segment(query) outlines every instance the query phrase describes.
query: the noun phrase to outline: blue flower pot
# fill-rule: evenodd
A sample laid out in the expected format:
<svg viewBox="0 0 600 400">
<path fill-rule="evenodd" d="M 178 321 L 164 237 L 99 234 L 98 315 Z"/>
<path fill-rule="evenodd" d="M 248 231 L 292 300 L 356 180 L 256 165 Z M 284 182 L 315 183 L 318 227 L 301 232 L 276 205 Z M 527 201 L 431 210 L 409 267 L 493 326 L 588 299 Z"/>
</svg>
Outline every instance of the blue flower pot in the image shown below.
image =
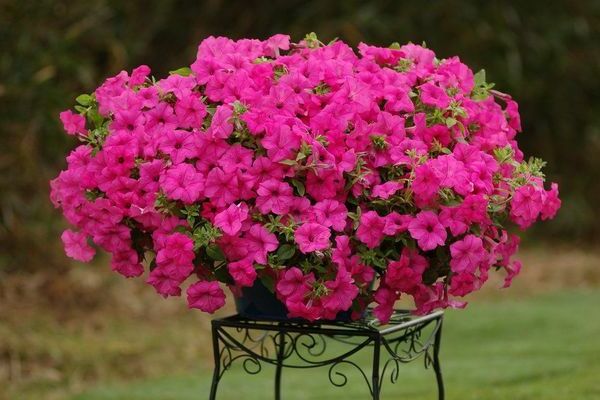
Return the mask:
<svg viewBox="0 0 600 400">
<path fill-rule="evenodd" d="M 284 304 L 257 278 L 252 287 L 246 287 L 242 288 L 242 295 L 235 298 L 236 310 L 241 316 L 252 319 L 288 320 L 287 310 Z"/>
<path fill-rule="evenodd" d="M 235 298 L 236 309 L 238 314 L 246 318 L 260 320 L 270 320 L 283 321 L 292 320 L 297 321 L 303 319 L 297 318 L 290 318 L 287 316 L 288 312 L 286 307 L 258 278 L 252 287 L 244 287 L 242 290 L 242 296 Z M 351 321 L 351 310 L 338 313 L 334 321 L 339 322 L 346 322 Z"/>
</svg>

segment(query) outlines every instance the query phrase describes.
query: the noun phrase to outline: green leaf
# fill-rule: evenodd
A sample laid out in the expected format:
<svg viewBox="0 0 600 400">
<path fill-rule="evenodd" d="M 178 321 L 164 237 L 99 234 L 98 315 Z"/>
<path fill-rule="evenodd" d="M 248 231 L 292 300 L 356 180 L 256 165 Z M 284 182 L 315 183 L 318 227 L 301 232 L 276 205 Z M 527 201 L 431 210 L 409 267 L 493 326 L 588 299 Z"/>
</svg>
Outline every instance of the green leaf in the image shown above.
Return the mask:
<svg viewBox="0 0 600 400">
<path fill-rule="evenodd" d="M 281 246 L 280 246 L 276 253 L 279 261 L 285 261 L 290 259 L 294 256 L 295 252 L 295 246 L 294 246 L 290 244 L 285 244 Z"/>
<path fill-rule="evenodd" d="M 448 128 L 452 128 L 453 126 L 457 124 L 458 121 L 454 118 L 450 117 L 448 118 L 446 118 L 446 125 Z"/>
<path fill-rule="evenodd" d="M 292 185 L 296 188 L 296 192 L 297 191 L 299 196 L 304 196 L 305 192 L 305 188 L 304 184 L 300 181 L 296 179 L 292 179 L 291 181 Z"/>
<path fill-rule="evenodd" d="M 87 108 L 80 105 L 75 105 L 74 107 L 76 111 L 78 111 L 80 113 L 85 113 L 87 110 Z"/>
<path fill-rule="evenodd" d="M 289 165 L 287 166 L 292 166 L 297 165 L 297 162 L 294 160 L 287 159 L 279 161 L 280 164 Z"/>
<path fill-rule="evenodd" d="M 181 225 L 174 227 L 174 231 L 181 233 L 187 234 L 188 230 L 185 226 Z"/>
<path fill-rule="evenodd" d="M 482 69 L 474 75 L 474 83 L 475 87 L 481 86 L 485 85 L 486 81 L 486 73 L 485 69 Z"/>
<path fill-rule="evenodd" d="M 206 253 L 212 260 L 219 261 L 224 261 L 226 260 L 225 256 L 223 252 L 218 245 L 214 244 L 210 244 L 206 249 Z"/>
<path fill-rule="evenodd" d="M 90 106 L 94 100 L 94 99 L 91 95 L 87 94 L 82 94 L 76 97 L 76 102 L 82 105 L 83 106 Z"/>
<path fill-rule="evenodd" d="M 170 71 L 169 72 L 170 75 L 176 75 L 187 76 L 191 75 L 192 72 L 190 68 L 188 67 L 183 67 L 176 70 Z"/>
<path fill-rule="evenodd" d="M 270 292 L 274 293 L 275 291 L 275 279 L 271 276 L 266 274 L 260 277 L 261 284 L 262 283 Z"/>
<path fill-rule="evenodd" d="M 227 268 L 216 268 L 213 272 L 214 275 L 217 280 L 226 283 L 233 283 L 233 281 L 229 273 L 228 272 Z"/>
<path fill-rule="evenodd" d="M 103 123 L 105 118 L 101 116 L 96 108 L 90 108 L 87 112 L 86 114 L 88 118 L 96 128 L 100 127 Z"/>
</svg>

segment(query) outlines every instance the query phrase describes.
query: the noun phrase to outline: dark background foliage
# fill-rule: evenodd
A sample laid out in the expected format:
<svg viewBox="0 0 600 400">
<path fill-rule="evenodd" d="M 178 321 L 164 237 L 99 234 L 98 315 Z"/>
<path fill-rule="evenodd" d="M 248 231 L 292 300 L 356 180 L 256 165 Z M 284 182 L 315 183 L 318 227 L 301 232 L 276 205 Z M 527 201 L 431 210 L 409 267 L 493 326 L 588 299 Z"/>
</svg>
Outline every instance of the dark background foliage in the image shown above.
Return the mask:
<svg viewBox="0 0 600 400">
<path fill-rule="evenodd" d="M 548 161 L 547 176 L 561 185 L 563 208 L 556 220 L 539 227 L 532 236 L 595 243 L 600 237 L 599 215 L 600 191 L 600 78 L 600 2 L 595 0 L 468 1 L 455 0 L 407 1 L 254 1 L 220 0 L 198 1 L 154 0 L 117 1 L 103 0 L 70 1 L 62 0 L 16 1 L 0 0 L 0 272 L 65 267 L 58 239 L 64 223 L 48 201 L 48 182 L 63 167 L 66 152 L 76 144 L 61 131 L 57 113 L 73 105 L 76 94 L 92 91 L 108 76 L 143 63 L 151 66 L 154 74 L 159 76 L 193 61 L 197 44 L 208 35 L 265 38 L 275 33 L 289 33 L 295 41 L 314 30 L 324 42 L 337 37 L 354 45 L 361 41 L 382 45 L 394 42 L 424 42 L 441 57 L 457 55 L 475 70 L 486 68 L 489 81 L 497 82 L 496 88 L 512 95 L 520 104 L 524 130 L 519 139 L 526 154 L 539 156 Z"/>
</svg>

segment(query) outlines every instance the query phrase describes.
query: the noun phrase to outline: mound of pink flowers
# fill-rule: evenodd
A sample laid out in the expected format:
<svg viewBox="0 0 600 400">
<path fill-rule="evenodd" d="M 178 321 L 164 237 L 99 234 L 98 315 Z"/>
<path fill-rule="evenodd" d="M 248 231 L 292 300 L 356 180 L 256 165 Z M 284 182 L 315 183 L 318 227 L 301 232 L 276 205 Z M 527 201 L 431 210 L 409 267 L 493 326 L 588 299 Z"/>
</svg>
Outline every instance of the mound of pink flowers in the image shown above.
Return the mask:
<svg viewBox="0 0 600 400">
<path fill-rule="evenodd" d="M 413 297 L 418 314 L 437 308 L 465 306 L 462 297 L 483 287 L 490 270 L 503 271 L 507 287 L 522 265 L 512 259 L 520 239 L 506 230 L 510 224 L 526 229 L 537 220 L 553 218 L 560 206 L 557 184 L 544 188 L 543 162 L 537 158 L 525 161 L 515 139 L 520 126 L 517 104 L 507 95 L 493 90 L 482 72 L 475 74 L 456 57 L 438 59 L 430 49 L 412 44 L 383 48 L 360 44 L 356 52 L 341 40 L 325 45 L 312 34 L 294 45 L 286 35 L 276 35 L 264 41 L 209 37 L 199 45 L 196 61 L 162 79 L 152 77 L 146 65 L 107 79 L 93 94 L 78 96 L 76 110 L 60 113 L 66 132 L 84 142 L 67 157 L 68 166 L 52 183 L 51 199 L 73 227 L 62 235 L 67 255 L 79 261 L 91 261 L 97 247 L 112 254 L 111 268 L 126 277 L 142 276 L 162 296 L 180 296 L 185 289 L 189 306 L 211 313 L 225 305 L 224 283 L 236 294 L 260 279 L 287 307 L 290 316 L 309 320 L 330 319 L 349 309 L 357 319 L 371 302 L 380 321 L 388 321 L 395 301 L 404 296 Z"/>
</svg>

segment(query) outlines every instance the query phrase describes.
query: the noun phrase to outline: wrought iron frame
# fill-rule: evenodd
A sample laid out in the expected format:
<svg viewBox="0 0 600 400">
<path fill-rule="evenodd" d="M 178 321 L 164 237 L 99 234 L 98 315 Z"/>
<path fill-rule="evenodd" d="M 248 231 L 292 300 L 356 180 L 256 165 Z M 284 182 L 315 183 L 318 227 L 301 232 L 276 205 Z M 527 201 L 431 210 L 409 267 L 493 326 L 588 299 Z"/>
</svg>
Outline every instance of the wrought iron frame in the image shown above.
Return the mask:
<svg viewBox="0 0 600 400">
<path fill-rule="evenodd" d="M 261 372 L 263 363 L 275 365 L 275 400 L 281 400 L 281 377 L 284 368 L 305 368 L 328 367 L 328 377 L 331 384 L 338 387 L 346 385 L 348 377 L 341 367 L 350 366 L 356 369 L 365 381 L 373 400 L 379 400 L 385 377 L 387 373 L 392 384 L 398 380 L 401 364 L 411 362 L 423 356 L 425 369 L 432 367 L 435 373 L 439 400 L 444 400 L 444 388 L 439 356 L 444 312 L 440 311 L 423 316 L 412 316 L 407 310 L 396 310 L 390 322 L 384 325 L 379 324 L 370 311 L 362 320 L 354 322 L 329 322 L 281 321 L 249 319 L 236 315 L 212 321 L 212 338 L 215 365 L 209 400 L 215 400 L 219 383 L 225 373 L 235 362 L 240 363 L 246 372 L 253 375 Z M 370 375 L 350 357 L 365 349 L 372 349 L 372 363 Z M 328 339 L 343 343 L 344 350 L 333 355 L 326 355 Z"/>
</svg>

